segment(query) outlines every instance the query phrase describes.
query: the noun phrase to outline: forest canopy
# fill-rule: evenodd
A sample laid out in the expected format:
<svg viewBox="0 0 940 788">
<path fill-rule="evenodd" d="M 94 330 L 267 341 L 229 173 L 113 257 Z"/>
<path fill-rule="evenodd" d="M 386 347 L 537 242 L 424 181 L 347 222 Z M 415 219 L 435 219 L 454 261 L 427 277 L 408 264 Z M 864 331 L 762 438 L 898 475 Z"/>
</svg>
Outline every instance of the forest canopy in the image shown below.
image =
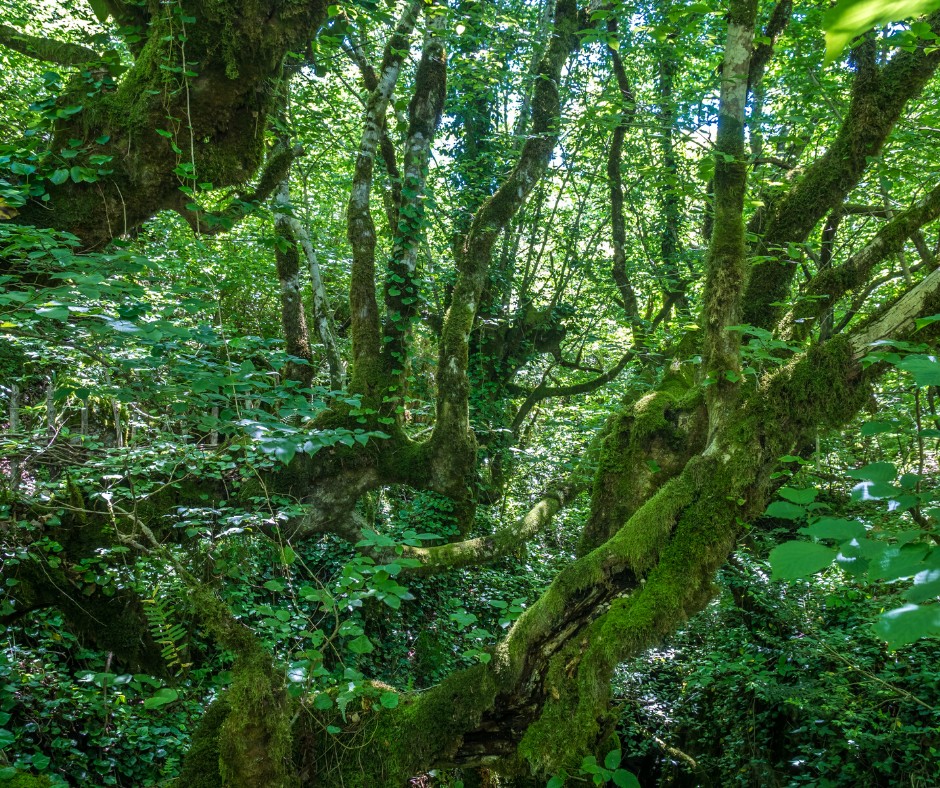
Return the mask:
<svg viewBox="0 0 940 788">
<path fill-rule="evenodd" d="M 37 4 L 9 0 L 0 19 L 0 632 L 0 786 L 115 785 L 218 786 L 933 785 L 940 746 L 940 491 L 938 487 L 940 294 L 939 1 L 775 0 L 580 2 L 573 0 L 50 0 Z"/>
</svg>

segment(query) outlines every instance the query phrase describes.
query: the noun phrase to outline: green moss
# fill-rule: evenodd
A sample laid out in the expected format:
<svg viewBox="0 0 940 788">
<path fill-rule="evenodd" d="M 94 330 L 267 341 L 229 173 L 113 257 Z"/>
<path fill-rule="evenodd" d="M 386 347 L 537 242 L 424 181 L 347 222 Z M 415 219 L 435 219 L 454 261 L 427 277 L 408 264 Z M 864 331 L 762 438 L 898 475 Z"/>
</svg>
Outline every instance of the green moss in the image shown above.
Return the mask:
<svg viewBox="0 0 940 788">
<path fill-rule="evenodd" d="M 698 450 L 704 437 L 700 430 L 701 421 L 696 416 L 701 404 L 701 392 L 677 371 L 664 379 L 659 389 L 635 401 L 628 400 L 615 418 L 611 428 L 602 445 L 593 491 L 591 516 L 583 531 L 579 552 L 585 554 L 612 537 L 660 486 L 680 472 L 688 458 Z"/>
<path fill-rule="evenodd" d="M 15 776 L 8 780 L 0 780 L 0 785 L 3 788 L 48 788 L 51 784 L 50 779 L 45 776 L 31 774 L 23 772 L 17 772 Z"/>
<path fill-rule="evenodd" d="M 313 711 L 298 718 L 305 730 L 298 735 L 298 758 L 303 757 L 302 769 L 307 785 L 342 785 L 346 788 L 399 788 L 411 778 L 427 769 L 429 764 L 447 762 L 459 749 L 465 733 L 476 729 L 485 713 L 493 706 L 497 687 L 491 671 L 483 664 L 451 675 L 436 687 L 418 694 L 403 696 L 395 709 L 388 709 L 375 704 L 369 698 L 361 698 L 356 709 L 352 704 L 346 708 L 345 720 L 337 711 L 324 716 L 322 712 Z M 334 725 L 343 731 L 335 736 L 326 732 L 326 725 Z"/>
<path fill-rule="evenodd" d="M 225 696 L 229 711 L 220 727 L 218 736 L 219 768 L 223 783 L 234 788 L 287 788 L 298 785 L 292 762 L 292 736 L 291 723 L 293 708 L 285 691 L 283 674 L 275 667 L 272 657 L 250 630 L 235 618 L 225 604 L 207 586 L 192 589 L 193 602 L 203 624 L 212 634 L 220 645 L 236 655 L 232 671 L 233 681 Z"/>
<path fill-rule="evenodd" d="M 230 712 L 230 707 L 226 700 L 220 699 L 210 705 L 201 719 L 184 759 L 181 772 L 174 784 L 174 788 L 219 788 L 222 784 L 219 761 L 219 737 L 221 727 Z"/>
</svg>

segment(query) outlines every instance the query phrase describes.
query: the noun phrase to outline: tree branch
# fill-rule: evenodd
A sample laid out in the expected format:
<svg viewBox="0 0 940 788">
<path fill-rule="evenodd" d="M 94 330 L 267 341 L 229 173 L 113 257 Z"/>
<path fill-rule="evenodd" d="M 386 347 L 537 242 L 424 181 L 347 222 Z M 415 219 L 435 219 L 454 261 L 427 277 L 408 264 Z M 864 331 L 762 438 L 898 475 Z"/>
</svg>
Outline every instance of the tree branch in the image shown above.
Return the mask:
<svg viewBox="0 0 940 788">
<path fill-rule="evenodd" d="M 270 155 L 262 171 L 257 184 L 253 189 L 239 193 L 227 208 L 218 212 L 208 212 L 197 210 L 190 197 L 181 192 L 177 192 L 175 210 L 181 214 L 194 233 L 203 236 L 213 236 L 231 229 L 240 221 L 255 212 L 260 204 L 264 203 L 281 187 L 288 175 L 293 161 L 304 154 L 304 148 L 298 144 L 292 147 L 278 147 Z"/>
<path fill-rule="evenodd" d="M 624 193 L 621 169 L 623 147 L 626 134 L 636 116 L 636 99 L 618 51 L 608 45 L 620 97 L 620 122 L 613 132 L 607 162 L 611 218 L 611 237 L 613 249 L 612 277 L 618 288 L 622 306 L 633 327 L 635 342 L 642 329 L 637 296 L 626 268 L 626 232 L 624 210 Z M 616 18 L 612 16 L 608 22 L 608 33 L 615 34 L 617 27 Z"/>
<path fill-rule="evenodd" d="M 409 0 L 397 25 L 385 48 L 379 78 L 367 104 L 363 125 L 363 131 L 354 171 L 353 182 L 347 209 L 347 232 L 353 255 L 350 289 L 350 305 L 353 360 L 352 384 L 353 390 L 368 390 L 377 384 L 378 364 L 381 350 L 380 323 L 376 293 L 375 251 L 376 245 L 375 225 L 371 215 L 370 202 L 375 157 L 384 126 L 385 113 L 409 46 L 409 39 L 424 0 Z"/>
<path fill-rule="evenodd" d="M 882 68 L 861 64 L 855 76 L 849 110 L 832 145 L 779 200 L 772 205 L 764 227 L 763 237 L 754 252 L 758 256 L 767 258 L 755 264 L 748 283 L 744 304 L 743 323 L 771 329 L 780 317 L 780 304 L 786 300 L 795 268 L 793 263 L 776 258 L 792 243 L 802 243 L 820 219 L 839 205 L 859 181 L 868 164 L 880 151 L 908 102 L 919 93 L 940 64 L 940 51 L 920 48 L 913 52 L 900 51 Z M 933 32 L 940 32 L 940 14 L 935 13 L 928 19 Z"/>
<path fill-rule="evenodd" d="M 409 123 L 403 166 L 403 178 L 398 223 L 394 230 L 394 241 L 385 288 L 386 318 L 383 353 L 386 368 L 400 370 L 397 376 L 400 385 L 404 382 L 412 327 L 421 304 L 420 283 L 416 275 L 418 251 L 425 234 L 424 190 L 426 183 L 432 143 L 441 120 L 446 94 L 446 57 L 442 35 L 446 15 L 442 8 L 431 5 L 429 9 L 428 29 L 421 59 L 416 72 L 414 94 L 409 106 Z"/>
<path fill-rule="evenodd" d="M 532 102 L 532 133 L 526 140 L 515 168 L 497 190 L 478 210 L 473 220 L 458 262 L 459 274 L 442 330 L 437 373 L 437 420 L 431 440 L 442 446 L 463 445 L 470 433 L 469 416 L 468 343 L 488 271 L 494 245 L 499 235 L 524 203 L 546 170 L 557 140 L 561 109 L 558 85 L 563 65 L 576 42 L 577 8 L 574 0 L 557 0 L 553 35 L 540 64 Z"/>
<path fill-rule="evenodd" d="M 565 386 L 548 386 L 545 380 L 529 393 L 513 419 L 512 428 L 513 433 L 517 433 L 525 419 L 535 406 L 546 399 L 558 397 L 574 396 L 589 393 L 596 390 L 617 378 L 625 368 L 628 363 L 636 357 L 636 352 L 631 348 L 621 358 L 614 367 L 591 380 Z"/>
<path fill-rule="evenodd" d="M 747 165 L 745 159 L 745 112 L 748 90 L 748 78 L 757 7 L 757 0 L 733 0 L 730 7 L 727 37 L 723 63 L 716 144 L 714 223 L 706 268 L 704 316 L 703 372 L 715 381 L 705 392 L 711 434 L 726 419 L 738 396 L 740 376 L 740 333 L 727 330 L 728 326 L 738 324 L 746 275 L 746 259 L 744 213 L 744 200 L 747 182 Z"/>
<path fill-rule="evenodd" d="M 812 321 L 819 319 L 837 300 L 847 293 L 865 286 L 875 266 L 887 257 L 900 251 L 908 239 L 922 227 L 940 216 L 940 185 L 904 212 L 898 214 L 880 229 L 869 243 L 840 266 L 826 268 L 818 272 L 810 282 L 802 298 L 783 319 L 781 333 L 787 340 L 805 334 Z"/>
<path fill-rule="evenodd" d="M 76 66 L 88 63 L 101 61 L 103 57 L 93 50 L 84 46 L 45 38 L 27 35 L 7 25 L 0 24 L 0 44 L 33 59 L 65 66 Z"/>
</svg>

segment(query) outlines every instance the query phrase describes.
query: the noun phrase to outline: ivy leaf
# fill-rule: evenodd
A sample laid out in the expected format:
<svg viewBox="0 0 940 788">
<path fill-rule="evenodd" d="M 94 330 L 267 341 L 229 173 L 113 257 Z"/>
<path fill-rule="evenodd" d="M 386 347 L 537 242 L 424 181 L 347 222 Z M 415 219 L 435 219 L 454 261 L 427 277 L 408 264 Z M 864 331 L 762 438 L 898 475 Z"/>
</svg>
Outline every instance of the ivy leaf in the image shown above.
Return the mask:
<svg viewBox="0 0 940 788">
<path fill-rule="evenodd" d="M 351 651 L 357 654 L 364 654 L 374 652 L 374 646 L 367 636 L 361 635 L 348 643 L 348 647 Z"/>
<path fill-rule="evenodd" d="M 815 573 L 829 566 L 836 558 L 836 551 L 832 548 L 815 543 L 791 541 L 778 546 L 770 554 L 769 558 L 773 573 L 773 579 L 780 579 L 789 580 L 803 578 Z"/>
</svg>

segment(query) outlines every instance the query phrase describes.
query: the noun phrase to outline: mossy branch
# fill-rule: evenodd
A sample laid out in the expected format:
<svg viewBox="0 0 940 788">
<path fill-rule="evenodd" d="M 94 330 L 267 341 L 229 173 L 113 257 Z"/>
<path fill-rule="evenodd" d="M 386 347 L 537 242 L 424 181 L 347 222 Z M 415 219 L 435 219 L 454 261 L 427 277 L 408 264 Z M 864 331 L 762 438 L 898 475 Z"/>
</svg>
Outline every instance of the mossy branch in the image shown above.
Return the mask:
<svg viewBox="0 0 940 788">
<path fill-rule="evenodd" d="M 608 154 L 607 171 L 609 190 L 611 225 L 611 240 L 613 248 L 612 276 L 620 294 L 621 305 L 633 327 L 635 339 L 642 334 L 642 330 L 637 296 L 626 267 L 626 227 L 624 211 L 624 191 L 621 171 L 623 147 L 626 135 L 636 116 L 636 98 L 618 50 L 608 47 L 621 101 L 620 121 L 614 130 Z M 608 22 L 608 32 L 612 35 L 616 33 L 616 18 L 612 16 Z"/>
<path fill-rule="evenodd" d="M 740 333 L 727 331 L 727 327 L 738 323 L 746 274 L 744 203 L 747 181 L 747 166 L 745 160 L 745 112 L 748 89 L 748 78 L 757 8 L 756 0 L 737 0 L 731 3 L 723 65 L 719 106 L 714 185 L 714 223 L 706 266 L 704 314 L 703 371 L 715 381 L 706 394 L 711 433 L 727 417 L 738 392 Z"/>
<path fill-rule="evenodd" d="M 389 269 L 385 285 L 386 318 L 382 351 L 387 369 L 398 369 L 398 386 L 404 385 L 412 326 L 417 317 L 421 302 L 420 283 L 417 273 L 418 250 L 424 237 L 425 209 L 424 195 L 432 144 L 442 117 L 446 93 L 447 60 L 442 36 L 446 15 L 432 5 L 428 7 L 428 28 L 422 53 L 415 77 L 414 93 L 409 106 L 409 124 L 405 145 L 403 181 Z"/>
<path fill-rule="evenodd" d="M 779 0 L 772 11 L 761 37 L 762 41 L 755 47 L 750 60 L 748 75 L 748 90 L 753 91 L 761 81 L 767 66 L 773 54 L 776 39 L 786 30 L 792 16 L 793 4 L 792 0 Z"/>
<path fill-rule="evenodd" d="M 907 210 L 898 214 L 880 229 L 868 243 L 840 266 L 827 268 L 817 273 L 810 282 L 802 298 L 785 316 L 781 325 L 781 334 L 788 339 L 806 335 L 813 322 L 821 317 L 839 298 L 852 291 L 865 287 L 868 283 L 875 266 L 887 257 L 900 251 L 906 242 L 922 227 L 940 217 L 940 185 Z"/>
<path fill-rule="evenodd" d="M 52 39 L 28 35 L 21 32 L 7 25 L 0 24 L 0 45 L 4 46 L 36 60 L 66 66 L 77 66 L 89 63 L 101 61 L 101 55 L 95 51 L 82 45 L 59 41 Z"/>
<path fill-rule="evenodd" d="M 754 250 L 755 254 L 767 258 L 753 267 L 747 287 L 742 322 L 768 329 L 773 328 L 780 318 L 781 308 L 775 305 L 786 301 L 796 265 L 776 258 L 791 244 L 803 242 L 818 222 L 838 206 L 858 183 L 869 164 L 879 153 L 908 103 L 918 95 L 940 65 L 940 49 L 920 46 L 915 51 L 899 51 L 882 68 L 873 65 L 858 69 L 853 84 L 850 106 L 834 142 L 822 157 L 815 161 L 784 195 L 771 206 L 769 216 L 754 215 L 763 225 L 763 238 Z M 940 32 L 940 13 L 935 13 L 927 19 L 934 33 Z"/>
<path fill-rule="evenodd" d="M 239 193 L 225 210 L 217 212 L 206 212 L 193 209 L 191 198 L 180 192 L 177 201 L 176 209 L 183 217 L 195 233 L 202 236 L 213 236 L 231 229 L 240 221 L 255 212 L 259 206 L 271 197 L 288 176 L 293 161 L 304 154 L 304 148 L 299 145 L 283 147 L 274 150 L 269 157 L 254 188 Z"/>
<path fill-rule="evenodd" d="M 589 480 L 585 474 L 576 472 L 568 481 L 545 492 L 526 514 L 511 527 L 501 528 L 491 535 L 442 545 L 423 548 L 403 546 L 401 556 L 421 561 L 421 566 L 406 571 L 424 575 L 490 563 L 513 553 L 547 528 L 556 514 L 589 487 Z"/>
</svg>

